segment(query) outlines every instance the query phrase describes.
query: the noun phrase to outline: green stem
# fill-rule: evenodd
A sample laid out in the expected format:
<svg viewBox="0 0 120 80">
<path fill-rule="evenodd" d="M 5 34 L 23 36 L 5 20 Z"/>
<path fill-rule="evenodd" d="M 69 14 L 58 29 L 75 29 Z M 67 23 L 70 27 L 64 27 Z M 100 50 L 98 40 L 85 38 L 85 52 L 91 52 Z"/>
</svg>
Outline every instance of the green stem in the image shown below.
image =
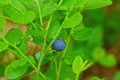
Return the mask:
<svg viewBox="0 0 120 80">
<path fill-rule="evenodd" d="M 36 26 L 32 21 L 31 23 L 36 30 L 38 30 Z"/>
<path fill-rule="evenodd" d="M 1 35 L 0 34 L 0 38 L 7 44 L 8 44 L 18 51 L 23 57 L 23 58 L 27 60 L 36 71 L 37 73 L 39 71 L 36 67 L 31 61 L 31 60 L 27 58 L 23 52 L 16 46 L 10 43 Z M 44 79 L 45 77 L 40 71 L 39 73 Z"/>
<path fill-rule="evenodd" d="M 6 44 L 10 44 L 9 43 L 1 34 L 0 37 Z"/>
<path fill-rule="evenodd" d="M 59 77 L 61 69 L 63 58 L 64 58 L 68 48 L 71 36 L 72 30 L 74 29 L 71 29 L 70 32 L 70 34 L 69 34 L 66 47 L 63 53 L 62 54 L 61 58 L 60 59 L 58 70 L 58 75 L 57 73 L 58 77 L 57 75 L 57 80 L 59 80 Z"/>
<path fill-rule="evenodd" d="M 38 70 L 40 70 L 41 64 L 45 55 L 45 50 L 46 42 L 47 34 L 49 33 L 46 33 L 44 37 L 44 40 L 42 52 L 38 63 Z M 49 29 L 52 18 L 52 15 L 51 15 L 47 25 L 46 31 L 47 30 Z"/>
<path fill-rule="evenodd" d="M 43 28 L 43 23 L 42 18 L 41 9 L 40 5 L 39 0 L 35 0 L 35 1 L 37 5 L 40 18 L 38 19 L 40 19 L 40 23 Z"/>
<path fill-rule="evenodd" d="M 57 62 L 55 58 L 54 61 L 54 62 L 56 74 L 56 80 L 57 80 L 58 76 L 58 71 L 57 73 L 58 69 Z"/>
<path fill-rule="evenodd" d="M 49 29 L 52 19 L 53 15 L 51 15 L 48 22 L 46 29 L 47 31 Z"/>
<path fill-rule="evenodd" d="M 79 74 L 76 74 L 76 75 L 75 79 L 78 80 L 79 76 Z"/>
<path fill-rule="evenodd" d="M 46 42 L 46 36 L 44 36 L 44 41 L 42 51 L 39 62 L 38 63 L 38 67 L 37 67 L 39 71 L 41 71 L 40 67 L 41 68 L 42 61 L 45 55 L 44 50 L 45 50 Z M 39 80 L 39 74 L 37 72 L 38 78 Z"/>
<path fill-rule="evenodd" d="M 0 16 L 0 17 L 10 20 L 9 17 L 8 17 L 1 15 Z"/>
<path fill-rule="evenodd" d="M 61 58 L 58 66 L 58 70 L 57 73 L 56 80 L 59 80 L 61 67 L 62 63 L 62 61 Z"/>
<path fill-rule="evenodd" d="M 15 8 L 17 7 L 13 5 L 11 0 L 9 0 L 10 2 L 11 7 L 12 7 L 22 14 L 23 15 L 25 15 L 25 13 L 17 8 Z"/>
<path fill-rule="evenodd" d="M 57 67 L 57 63 L 56 59 L 54 59 L 55 69 L 57 74 L 57 69 L 58 71 Z"/>
<path fill-rule="evenodd" d="M 64 0 L 60 0 L 58 4 L 57 8 L 59 8 L 61 4 L 63 1 Z"/>
<path fill-rule="evenodd" d="M 38 63 L 38 69 L 39 71 L 42 63 L 42 61 L 45 55 L 45 49 L 46 43 L 47 33 L 44 37 L 43 47 L 42 51 L 39 62 Z M 39 0 L 35 0 L 35 1 L 37 5 L 40 18 L 38 19 L 40 19 L 40 23 L 43 28 L 43 23 L 42 19 L 41 8 L 39 2 Z M 47 31 L 49 27 L 51 22 L 51 16 L 50 18 L 47 26 Z"/>
<path fill-rule="evenodd" d="M 45 55 L 45 51 L 46 41 L 46 34 L 44 37 L 44 41 L 42 50 L 39 62 L 38 63 L 38 70 L 40 70 L 41 64 L 43 59 Z"/>
<path fill-rule="evenodd" d="M 55 39 L 56 39 L 63 27 L 63 25 L 65 21 L 68 17 L 69 13 L 67 13 L 65 18 L 63 22 L 58 30 L 56 34 L 48 46 L 47 49 L 48 50 L 51 45 L 52 45 Z"/>
<path fill-rule="evenodd" d="M 45 54 L 44 50 L 45 51 L 46 42 L 46 38 L 48 33 L 46 33 L 45 37 L 44 35 L 44 40 L 42 52 L 40 58 L 39 62 L 38 63 L 38 68 L 40 71 L 40 68 L 43 58 Z M 49 29 L 52 18 L 52 16 L 51 16 L 48 22 L 46 30 L 48 30 Z"/>
<path fill-rule="evenodd" d="M 73 29 L 72 27 L 71 29 L 67 40 L 67 44 L 65 49 L 62 55 L 62 58 L 64 58 L 66 54 L 69 44 L 71 36 Z"/>
<path fill-rule="evenodd" d="M 37 26 L 32 22 L 31 21 L 31 25 L 37 30 L 38 30 Z M 40 30 L 44 30 L 40 27 L 39 26 Z"/>
</svg>

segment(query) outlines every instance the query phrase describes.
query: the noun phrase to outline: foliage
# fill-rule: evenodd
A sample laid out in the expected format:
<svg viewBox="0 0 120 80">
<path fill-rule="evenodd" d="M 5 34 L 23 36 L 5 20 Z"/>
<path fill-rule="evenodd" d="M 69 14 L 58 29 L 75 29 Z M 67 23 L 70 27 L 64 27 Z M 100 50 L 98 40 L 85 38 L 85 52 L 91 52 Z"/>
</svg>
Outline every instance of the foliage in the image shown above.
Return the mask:
<svg viewBox="0 0 120 80">
<path fill-rule="evenodd" d="M 12 52 L 17 58 L 6 66 L 4 70 L 4 66 L 0 65 L 3 69 L 1 73 L 2 76 L 3 72 L 3 70 L 6 77 L 7 75 L 8 80 L 13 80 L 20 79 L 27 75 L 28 74 L 33 71 L 36 71 L 36 74 L 33 75 L 28 79 L 33 80 L 77 80 L 79 79 L 79 75 L 85 70 L 91 66 L 94 62 L 98 61 L 101 65 L 105 66 L 110 67 L 114 66 L 116 63 L 116 61 L 113 55 L 108 55 L 105 53 L 104 49 L 100 49 L 103 47 L 102 44 L 102 31 L 101 27 L 97 26 L 95 27 L 97 28 L 93 28 L 90 26 L 85 26 L 83 22 L 84 17 L 82 12 L 86 10 L 96 9 L 108 6 L 112 4 L 112 0 L 0 0 L 0 51 L 0 55 L 5 53 L 5 51 Z M 57 51 L 52 48 L 52 46 L 53 42 L 58 39 L 64 39 L 66 45 L 65 49 L 61 51 Z M 27 53 L 28 47 L 29 49 L 28 44 L 30 42 L 38 46 L 41 46 L 42 49 L 34 55 L 30 56 Z M 7 34 L 2 35 L 3 28 L 4 28 L 7 22 L 7 20 L 8 20 L 19 25 L 17 28 L 12 29 L 7 32 Z M 25 25 L 27 29 L 25 32 L 22 32 L 21 28 L 18 28 L 22 26 L 20 25 Z M 111 59 L 112 63 L 106 65 Z M 100 80 L 98 79 L 94 79 L 94 78 L 91 80 Z M 46 67 L 46 69 L 45 69 L 41 67 Z M 106 56 L 107 55 L 107 58 L 105 58 Z M 97 17 L 92 17 L 95 18 Z M 102 57 L 97 57 L 100 56 Z"/>
</svg>

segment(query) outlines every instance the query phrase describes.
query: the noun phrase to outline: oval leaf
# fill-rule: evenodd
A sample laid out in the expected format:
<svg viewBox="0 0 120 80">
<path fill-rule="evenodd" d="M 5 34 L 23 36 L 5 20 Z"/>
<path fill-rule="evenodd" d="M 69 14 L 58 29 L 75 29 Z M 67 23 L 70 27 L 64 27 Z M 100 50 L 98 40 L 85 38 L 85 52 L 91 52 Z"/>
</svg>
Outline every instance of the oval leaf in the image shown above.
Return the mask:
<svg viewBox="0 0 120 80">
<path fill-rule="evenodd" d="M 42 15 L 45 16 L 54 12 L 57 8 L 57 3 L 53 3 L 53 0 L 51 1 L 49 1 L 46 3 L 45 4 L 43 7 L 42 11 Z"/>
<path fill-rule="evenodd" d="M 82 28 L 74 30 L 72 34 L 72 35 L 75 40 L 82 41 L 89 39 L 93 34 L 93 30 L 91 28 L 87 28 L 83 27 Z"/>
<path fill-rule="evenodd" d="M 72 69 L 74 73 L 79 74 L 80 72 L 81 70 L 82 72 L 83 64 L 84 64 L 82 58 L 79 56 L 77 56 L 74 60 L 72 64 Z"/>
<path fill-rule="evenodd" d="M 104 49 L 100 47 L 98 47 L 93 50 L 93 55 L 92 55 L 94 60 L 99 61 L 100 61 L 106 57 L 106 53 Z"/>
<path fill-rule="evenodd" d="M 12 29 L 10 30 L 9 30 L 5 37 L 8 41 L 9 42 L 15 45 L 19 44 L 21 41 L 22 35 L 23 35 L 20 29 Z"/>
<path fill-rule="evenodd" d="M 65 63 L 69 65 L 71 65 L 76 57 L 79 56 L 83 58 L 81 59 L 85 59 L 86 57 L 86 56 L 82 50 L 76 50 L 68 52 L 65 59 Z"/>
<path fill-rule="evenodd" d="M 28 68 L 26 64 L 25 66 L 25 62 L 23 65 L 23 60 L 15 60 L 15 61 L 11 63 L 6 67 L 5 72 L 5 76 L 7 76 L 9 80 L 10 79 L 16 79 L 23 75 L 27 70 Z M 22 63 L 22 64 L 21 65 L 21 63 Z"/>
<path fill-rule="evenodd" d="M 2 41 L 0 41 L 0 52 L 4 51 L 6 48 L 7 50 L 7 48 L 9 45 Z"/>
<path fill-rule="evenodd" d="M 0 17 L 0 32 L 5 25 L 6 23 L 6 20 L 4 18 Z"/>
<path fill-rule="evenodd" d="M 63 28 L 71 28 L 77 26 L 79 23 L 80 25 L 80 23 L 82 20 L 82 15 L 78 12 L 72 15 L 72 16 L 67 18 L 65 22 L 63 24 Z"/>
<path fill-rule="evenodd" d="M 52 22 L 49 28 L 48 33 L 48 37 L 53 38 L 54 36 L 55 34 L 56 36 L 56 32 L 57 33 L 60 26 L 60 23 L 56 20 Z"/>
<path fill-rule="evenodd" d="M 115 56 L 113 54 L 109 54 L 109 55 L 105 57 L 105 58 L 100 61 L 100 63 L 102 66 L 109 67 L 114 67 L 117 63 Z"/>
<path fill-rule="evenodd" d="M 88 10 L 91 9 L 95 9 L 100 8 L 111 5 L 112 3 L 112 1 L 110 0 L 85 0 L 86 2 L 84 5 L 84 9 Z"/>
<path fill-rule="evenodd" d="M 23 24 L 27 24 L 33 21 L 35 17 L 35 13 L 32 11 L 27 11 L 24 15 L 20 13 L 16 13 L 12 14 L 10 19 L 14 22 L 16 23 Z"/>
<path fill-rule="evenodd" d="M 26 9 L 24 5 L 18 0 L 9 0 L 9 1 L 11 5 L 12 6 L 16 8 L 17 9 L 22 12 L 26 12 Z"/>
</svg>

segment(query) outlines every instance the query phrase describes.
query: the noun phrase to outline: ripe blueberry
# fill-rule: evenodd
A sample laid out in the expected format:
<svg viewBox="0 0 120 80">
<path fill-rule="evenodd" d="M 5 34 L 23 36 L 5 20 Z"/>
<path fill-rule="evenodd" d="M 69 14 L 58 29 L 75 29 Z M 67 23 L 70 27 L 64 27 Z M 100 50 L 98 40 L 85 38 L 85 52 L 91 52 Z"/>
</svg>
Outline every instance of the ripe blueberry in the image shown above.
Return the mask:
<svg viewBox="0 0 120 80">
<path fill-rule="evenodd" d="M 64 50 L 66 46 L 65 42 L 61 39 L 58 39 L 54 41 L 53 44 L 53 48 L 58 51 Z"/>
</svg>

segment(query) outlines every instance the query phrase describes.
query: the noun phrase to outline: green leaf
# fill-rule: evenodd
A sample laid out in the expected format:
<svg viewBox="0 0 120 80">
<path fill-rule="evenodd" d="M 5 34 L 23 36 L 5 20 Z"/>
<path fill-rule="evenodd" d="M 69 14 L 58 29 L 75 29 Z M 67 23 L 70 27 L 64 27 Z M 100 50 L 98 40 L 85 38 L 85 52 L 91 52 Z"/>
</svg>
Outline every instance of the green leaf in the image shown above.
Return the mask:
<svg viewBox="0 0 120 80">
<path fill-rule="evenodd" d="M 25 53 L 26 53 L 26 52 L 28 49 L 28 42 L 29 40 L 26 36 L 21 42 L 21 44 L 19 46 L 20 50 Z"/>
<path fill-rule="evenodd" d="M 5 18 L 0 17 L 0 33 L 2 29 L 6 24 L 6 22 Z"/>
<path fill-rule="evenodd" d="M 61 39 L 67 40 L 68 38 L 67 39 L 68 35 L 69 35 L 67 30 L 66 29 L 62 29 L 60 32 L 58 37 L 56 38 Z"/>
<path fill-rule="evenodd" d="M 9 79 L 13 79 L 11 80 L 19 78 L 21 76 L 26 72 L 28 68 L 24 61 L 22 60 L 16 60 L 14 61 L 8 65 L 5 69 L 5 76 L 9 77 L 7 78 Z"/>
<path fill-rule="evenodd" d="M 0 63 L 0 77 L 3 76 L 4 76 L 4 72 L 5 68 L 3 65 L 3 64 Z"/>
<path fill-rule="evenodd" d="M 38 45 L 42 44 L 43 40 L 44 41 L 43 37 L 33 37 L 33 42 Z"/>
<path fill-rule="evenodd" d="M 19 10 L 20 11 L 25 13 L 26 11 L 26 9 L 22 3 L 18 0 L 9 0 L 11 6 Z"/>
<path fill-rule="evenodd" d="M 12 47 L 8 47 L 8 50 L 18 57 L 20 59 L 24 57 L 20 54 L 19 54 L 17 50 L 16 50 Z"/>
<path fill-rule="evenodd" d="M 55 34 L 56 36 L 56 32 L 57 33 L 60 26 L 60 23 L 56 20 L 52 22 L 49 28 L 48 33 L 48 37 L 53 38 L 54 36 Z"/>
<path fill-rule="evenodd" d="M 30 76 L 29 80 L 39 80 L 39 76 L 38 78 L 36 73 L 35 75 Z"/>
<path fill-rule="evenodd" d="M 45 79 L 44 78 L 40 76 L 39 75 L 39 78 L 37 74 L 32 75 L 29 79 L 30 80 L 54 80 L 48 77 Z"/>
<path fill-rule="evenodd" d="M 98 47 L 94 49 L 93 54 L 93 59 L 97 61 L 100 61 L 106 57 L 106 53 L 104 49 L 100 47 Z"/>
<path fill-rule="evenodd" d="M 0 50 L 0 58 L 3 58 L 5 54 L 5 51 L 3 51 L 1 52 Z"/>
<path fill-rule="evenodd" d="M 39 75 L 35 74 L 31 76 L 30 76 L 29 80 L 42 80 L 44 79 L 40 79 L 42 78 L 37 76 Z"/>
<path fill-rule="evenodd" d="M 0 7 L 9 3 L 9 1 L 7 0 L 0 0 Z"/>
<path fill-rule="evenodd" d="M 85 3 L 83 8 L 86 10 L 95 9 L 104 7 L 108 6 L 112 4 L 112 1 L 110 0 L 85 0 Z"/>
<path fill-rule="evenodd" d="M 102 78 L 102 80 L 109 80 L 106 78 Z"/>
<path fill-rule="evenodd" d="M 12 29 L 10 30 L 9 30 L 5 37 L 7 40 L 9 42 L 15 45 L 19 44 L 21 41 L 23 35 L 21 30 L 19 29 Z"/>
<path fill-rule="evenodd" d="M 83 65 L 84 64 L 82 58 L 79 56 L 77 56 L 74 60 L 72 65 L 72 69 L 75 74 L 78 74 L 82 71 Z"/>
<path fill-rule="evenodd" d="M 63 26 L 62 24 L 63 28 L 71 28 L 76 26 L 81 23 L 82 19 L 82 15 L 78 12 L 72 15 L 72 16 L 67 18 L 63 24 Z"/>
<path fill-rule="evenodd" d="M 57 3 L 54 3 L 54 0 L 50 1 L 47 1 L 45 2 L 43 7 L 42 10 L 42 16 L 45 16 L 54 12 L 57 8 Z"/>
<path fill-rule="evenodd" d="M 117 71 L 114 76 L 113 79 L 114 80 L 119 80 L 120 78 L 120 71 Z"/>
<path fill-rule="evenodd" d="M 86 56 L 82 50 L 77 50 L 73 51 L 67 52 L 67 54 L 64 61 L 66 62 L 64 63 L 71 65 L 76 57 L 79 56 L 83 58 L 84 60 L 86 57 Z"/>
<path fill-rule="evenodd" d="M 72 11 L 73 8 L 75 3 L 76 3 L 76 0 L 63 0 L 62 3 L 58 9 L 59 10 L 65 10 Z"/>
<path fill-rule="evenodd" d="M 73 30 L 72 35 L 75 40 L 82 41 L 89 39 L 93 34 L 93 30 L 91 28 L 81 27 L 82 28 L 77 28 Z"/>
<path fill-rule="evenodd" d="M 85 61 L 83 67 L 84 65 L 83 71 L 90 67 L 93 63 L 88 63 L 87 65 L 87 61 Z"/>
<path fill-rule="evenodd" d="M 10 18 L 13 22 L 21 24 L 27 24 L 33 21 L 35 17 L 35 13 L 32 11 L 27 11 L 24 15 L 20 13 L 17 13 L 11 14 L 11 18 Z"/>
<path fill-rule="evenodd" d="M 30 29 L 32 30 L 27 30 L 26 34 L 29 36 L 30 35 L 34 37 L 44 37 L 44 35 L 48 32 L 45 30 L 40 30 L 42 31 L 38 30 Z"/>
<path fill-rule="evenodd" d="M 103 78 L 101 79 L 95 76 L 90 79 L 91 80 L 109 80 L 107 78 Z"/>
<path fill-rule="evenodd" d="M 97 23 L 98 25 L 100 22 L 103 22 L 106 16 L 105 11 L 102 9 L 96 9 L 94 10 L 89 10 L 87 14 L 92 18 L 92 19 L 91 23 L 94 19 L 94 21 L 93 23 L 96 24 Z M 100 26 L 95 26 L 98 27 L 102 27 Z M 97 15 L 100 14 L 99 16 Z M 94 22 L 95 22 L 97 22 L 95 23 Z"/>
<path fill-rule="evenodd" d="M 31 62 L 32 64 L 36 65 L 36 62 L 34 57 L 32 56 L 27 56 L 27 57 Z M 27 60 L 26 59 L 26 61 L 27 61 Z M 29 63 L 28 62 L 28 64 L 29 64 Z"/>
<path fill-rule="evenodd" d="M 60 10 L 67 10 L 69 9 L 65 6 L 61 6 L 57 9 Z"/>
<path fill-rule="evenodd" d="M 97 77 L 93 77 L 89 80 L 99 80 L 101 79 Z"/>
<path fill-rule="evenodd" d="M 47 71 L 45 72 L 45 76 L 49 77 L 50 78 L 53 80 L 55 80 L 56 79 L 55 74 L 55 67 L 53 62 L 50 62 L 50 66 L 49 66 Z"/>
<path fill-rule="evenodd" d="M 87 43 L 89 47 L 100 46 L 104 45 L 103 44 L 103 38 L 104 34 L 103 27 L 98 25 L 99 26 L 95 26 L 94 29 L 94 33 L 88 41 L 88 43 Z"/>
<path fill-rule="evenodd" d="M 71 79 L 67 77 L 68 78 L 63 79 L 66 80 L 71 80 Z"/>
<path fill-rule="evenodd" d="M 23 24 L 27 24 L 33 21 L 35 17 L 35 13 L 32 11 L 25 11 L 25 12 L 20 9 L 19 9 L 14 5 L 11 3 L 12 4 L 3 5 L 5 6 L 1 7 L 4 15 L 10 18 L 10 20 L 16 23 Z M 17 0 L 15 0 L 15 1 L 16 1 Z"/>
<path fill-rule="evenodd" d="M 45 52 L 47 53 L 45 57 L 47 59 L 50 61 L 53 60 L 59 56 L 58 54 L 54 53 L 54 51 L 47 51 L 49 52 Z M 51 54 L 52 54 L 52 55 L 51 56 Z"/>
<path fill-rule="evenodd" d="M 84 4 L 85 4 L 85 0 L 75 0 L 74 7 L 76 8 L 80 8 L 78 7 L 83 8 Z"/>
<path fill-rule="evenodd" d="M 104 60 L 103 58 L 99 63 L 103 66 L 108 67 L 114 67 L 117 63 L 115 56 L 112 54 L 107 55 L 105 58 L 104 56 Z"/>
<path fill-rule="evenodd" d="M 2 41 L 0 41 L 0 52 L 1 52 L 8 48 L 9 45 Z"/>
<path fill-rule="evenodd" d="M 64 18 L 65 14 L 61 11 L 58 11 L 58 10 L 54 12 L 52 18 L 54 20 L 60 20 Z"/>
<path fill-rule="evenodd" d="M 18 0 L 24 4 L 29 4 L 33 2 L 33 0 Z"/>
<path fill-rule="evenodd" d="M 40 44 L 42 43 L 44 39 L 43 39 L 45 34 L 47 34 L 47 30 L 43 30 L 39 31 L 41 30 L 37 30 L 31 29 L 33 30 L 28 30 L 27 33 L 27 35 L 29 35 L 33 37 L 33 41 L 34 43 L 39 45 Z"/>
<path fill-rule="evenodd" d="M 15 9 L 10 6 L 10 4 L 6 4 L 8 5 L 2 5 L 4 6 L 0 7 L 1 8 L 4 15 L 8 17 L 9 17 L 13 14 L 17 12 Z"/>
<path fill-rule="evenodd" d="M 69 80 L 68 78 L 70 78 L 70 80 L 75 80 L 75 74 L 73 73 L 73 71 L 72 71 L 72 66 L 65 64 L 64 62 L 61 65 L 60 77 L 59 80 L 65 80 L 66 79 L 66 80 Z M 67 78 L 67 79 L 66 78 Z"/>
</svg>

